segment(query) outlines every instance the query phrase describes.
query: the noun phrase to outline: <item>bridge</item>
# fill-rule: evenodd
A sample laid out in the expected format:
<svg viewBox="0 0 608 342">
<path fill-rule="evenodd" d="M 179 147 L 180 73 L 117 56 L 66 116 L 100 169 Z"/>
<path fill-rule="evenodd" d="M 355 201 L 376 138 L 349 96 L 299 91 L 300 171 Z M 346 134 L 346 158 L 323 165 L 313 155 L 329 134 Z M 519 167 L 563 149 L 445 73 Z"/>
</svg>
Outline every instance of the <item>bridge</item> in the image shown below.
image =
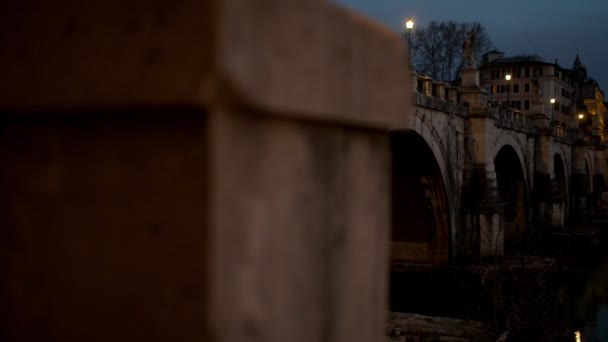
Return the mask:
<svg viewBox="0 0 608 342">
<path fill-rule="evenodd" d="M 458 89 L 411 73 L 406 47 L 397 35 L 360 16 L 318 0 L 196 0 L 128 2 L 115 0 L 76 2 L 60 0 L 50 5 L 36 1 L 1 5 L 0 102 L 1 197 L 0 234 L 0 340 L 15 341 L 350 341 L 371 341 L 382 337 L 385 326 L 390 256 L 396 261 L 442 264 L 501 258 L 520 237 L 534 230 L 560 229 L 589 204 L 606 174 L 603 148 L 582 136 L 568 135 L 518 112 L 492 105 L 476 80 L 476 69 L 467 70 Z M 432 87 L 447 88 L 433 97 Z"/>
<path fill-rule="evenodd" d="M 606 176 L 606 160 L 603 135 L 591 136 L 591 132 L 574 127 L 567 131 L 549 123 L 550 114 L 525 115 L 518 110 L 500 105 L 492 100 L 479 83 L 479 70 L 470 67 L 462 72 L 463 84 L 457 88 L 413 73 L 414 99 L 412 107 L 406 113 L 407 125 L 391 131 L 393 164 L 393 259 L 436 263 L 492 257 L 502 257 L 509 249 L 518 251 L 540 235 L 564 230 L 567 225 L 582 221 L 585 216 L 605 205 L 602 201 Z M 595 119 L 603 123 L 603 111 Z"/>
</svg>

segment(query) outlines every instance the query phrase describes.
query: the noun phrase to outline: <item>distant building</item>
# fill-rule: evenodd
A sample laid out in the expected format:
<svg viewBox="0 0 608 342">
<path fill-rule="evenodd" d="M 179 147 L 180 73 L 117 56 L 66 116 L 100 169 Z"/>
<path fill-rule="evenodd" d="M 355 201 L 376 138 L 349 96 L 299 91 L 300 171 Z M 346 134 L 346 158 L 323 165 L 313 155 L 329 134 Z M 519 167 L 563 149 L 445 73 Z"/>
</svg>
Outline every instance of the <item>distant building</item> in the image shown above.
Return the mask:
<svg viewBox="0 0 608 342">
<path fill-rule="evenodd" d="M 483 56 L 482 64 L 479 68 L 480 72 L 480 85 L 490 93 L 490 99 L 500 104 L 520 111 L 532 118 L 544 117 L 556 126 L 566 129 L 576 127 L 576 103 L 577 85 L 572 70 L 561 67 L 558 63 L 548 63 L 533 55 L 525 56 L 505 57 L 501 51 L 490 51 Z M 509 81 L 506 76 L 510 75 Z"/>
<path fill-rule="evenodd" d="M 604 101 L 604 94 L 599 85 L 594 79 L 588 77 L 586 68 L 581 62 L 578 53 L 572 67 L 572 76 L 576 89 L 575 100 L 576 98 L 576 111 L 578 123 L 580 128 L 588 132 L 593 137 L 596 142 L 603 142 L 606 140 L 605 123 L 605 115 L 607 114 L 606 105 Z"/>
</svg>

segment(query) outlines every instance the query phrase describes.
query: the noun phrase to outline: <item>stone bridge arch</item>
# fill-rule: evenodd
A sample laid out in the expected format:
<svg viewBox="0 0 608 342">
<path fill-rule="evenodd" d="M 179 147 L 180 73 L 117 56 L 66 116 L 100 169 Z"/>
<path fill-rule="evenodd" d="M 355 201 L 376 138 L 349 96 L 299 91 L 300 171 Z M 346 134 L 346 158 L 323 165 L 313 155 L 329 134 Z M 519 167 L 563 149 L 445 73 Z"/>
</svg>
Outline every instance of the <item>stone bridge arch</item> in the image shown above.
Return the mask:
<svg viewBox="0 0 608 342">
<path fill-rule="evenodd" d="M 553 167 L 555 178 L 555 186 L 558 198 L 554 205 L 562 205 L 563 209 L 554 211 L 555 213 L 559 213 L 559 217 L 553 218 L 552 221 L 558 227 L 563 227 L 565 223 L 565 218 L 568 217 L 570 202 L 569 198 L 570 194 L 568 167 L 563 151 L 561 149 L 554 153 L 553 160 Z"/>
<path fill-rule="evenodd" d="M 577 144 L 572 147 L 571 165 L 570 190 L 570 205 L 569 218 L 575 222 L 583 220 L 593 209 L 594 173 L 595 169 L 594 158 L 594 153 L 585 145 L 581 144 Z"/>
<path fill-rule="evenodd" d="M 456 178 L 457 176 L 453 169 L 450 158 L 447 144 L 452 143 L 456 140 L 454 129 L 454 123 L 450 121 L 450 116 L 444 113 L 426 109 L 416 108 L 411 113 L 408 120 L 408 128 L 414 131 L 424 139 L 433 153 L 438 164 L 442 176 L 449 205 L 450 241 L 451 246 L 455 246 L 457 235 L 456 212 L 458 212 L 458 204 L 460 200 L 458 192 L 459 183 Z"/>
<path fill-rule="evenodd" d="M 448 189 L 445 179 L 445 173 L 441 168 L 442 160 L 436 149 L 420 134 L 414 130 L 409 129 L 391 130 L 390 136 L 392 155 L 392 246 L 391 260 L 432 263 L 444 263 L 449 262 L 451 256 L 452 236 L 452 215 L 451 205 L 448 200 Z"/>
<path fill-rule="evenodd" d="M 575 160 L 573 160 L 572 171 L 573 175 L 578 176 L 573 178 L 572 188 L 576 188 L 576 193 L 580 195 L 591 193 L 593 190 L 594 160 L 593 152 L 583 147 L 577 147 L 578 149 Z"/>
<path fill-rule="evenodd" d="M 521 138 L 515 134 L 510 132 L 506 132 L 498 136 L 492 145 L 492 153 L 491 151 L 492 160 L 496 160 L 495 159 L 502 148 L 506 146 L 510 146 L 514 151 L 521 166 L 524 179 L 527 188 L 530 188 L 531 182 L 530 171 L 532 166 L 528 157 L 526 145 L 526 142 L 521 140 Z"/>
<path fill-rule="evenodd" d="M 595 160 L 591 150 L 587 149 L 584 157 L 585 163 L 585 173 L 587 177 L 588 187 L 588 193 L 593 193 L 594 191 L 594 182 L 595 168 L 595 164 L 594 162 Z"/>
<path fill-rule="evenodd" d="M 517 138 L 509 134 L 505 134 L 499 137 L 494 147 L 493 162 L 494 170 L 496 177 L 496 191 L 499 202 L 504 203 L 503 216 L 505 245 L 506 251 L 521 246 L 520 244 L 527 235 L 531 215 L 530 206 L 530 192 L 528 166 L 524 150 L 520 142 Z"/>
</svg>

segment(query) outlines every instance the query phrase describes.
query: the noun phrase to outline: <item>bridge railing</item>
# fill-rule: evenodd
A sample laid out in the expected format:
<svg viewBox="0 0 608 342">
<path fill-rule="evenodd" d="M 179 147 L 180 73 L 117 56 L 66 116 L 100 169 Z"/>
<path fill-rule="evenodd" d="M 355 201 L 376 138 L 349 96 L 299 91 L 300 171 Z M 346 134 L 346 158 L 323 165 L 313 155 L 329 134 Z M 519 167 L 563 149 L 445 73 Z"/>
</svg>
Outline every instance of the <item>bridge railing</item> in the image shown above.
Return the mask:
<svg viewBox="0 0 608 342">
<path fill-rule="evenodd" d="M 423 94 L 424 93 L 415 92 L 415 97 L 414 102 L 416 106 L 423 107 L 435 110 L 448 114 L 453 114 L 461 116 L 467 116 L 467 108 L 462 105 L 437 98 Z"/>
<path fill-rule="evenodd" d="M 505 128 L 526 131 L 532 129 L 532 125 L 531 121 L 525 114 L 518 110 L 490 104 L 490 111 L 495 119 L 498 125 Z"/>
<path fill-rule="evenodd" d="M 560 125 L 556 125 L 552 127 L 552 134 L 559 139 L 564 139 L 568 137 L 567 131 L 566 128 Z"/>
</svg>

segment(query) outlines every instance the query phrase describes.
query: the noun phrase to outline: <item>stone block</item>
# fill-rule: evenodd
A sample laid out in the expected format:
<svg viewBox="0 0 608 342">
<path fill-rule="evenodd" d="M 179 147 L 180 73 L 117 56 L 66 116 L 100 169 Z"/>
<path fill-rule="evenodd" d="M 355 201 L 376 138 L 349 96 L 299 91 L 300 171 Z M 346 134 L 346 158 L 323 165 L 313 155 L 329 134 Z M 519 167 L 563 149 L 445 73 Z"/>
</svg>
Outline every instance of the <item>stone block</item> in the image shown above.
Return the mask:
<svg viewBox="0 0 608 342">
<path fill-rule="evenodd" d="M 311 341 L 367 341 L 381 338 L 385 319 L 390 216 L 390 158 L 387 129 L 402 126 L 410 103 L 407 54 L 398 36 L 353 14 L 322 2 L 289 0 L 153 1 L 128 3 L 116 0 L 77 3 L 62 0 L 51 5 L 36 1 L 3 5 L 0 64 L 5 72 L 0 80 L 0 148 L 3 154 L 1 175 L 3 212 L 0 231 L 0 340 L 21 341 Z"/>
</svg>

